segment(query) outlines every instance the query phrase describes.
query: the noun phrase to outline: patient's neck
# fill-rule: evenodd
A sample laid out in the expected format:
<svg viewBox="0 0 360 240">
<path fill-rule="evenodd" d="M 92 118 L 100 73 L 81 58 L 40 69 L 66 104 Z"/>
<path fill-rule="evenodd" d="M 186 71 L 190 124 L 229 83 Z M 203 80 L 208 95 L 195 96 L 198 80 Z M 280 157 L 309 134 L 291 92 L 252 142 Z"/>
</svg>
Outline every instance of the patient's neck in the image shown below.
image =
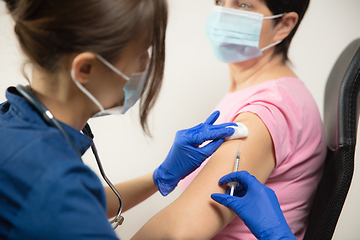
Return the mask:
<svg viewBox="0 0 360 240">
<path fill-rule="evenodd" d="M 287 76 L 292 77 L 296 77 L 292 70 L 283 61 L 282 54 L 272 55 L 271 53 L 243 62 L 239 63 L 229 64 L 230 77 L 231 81 L 229 92 L 238 91 L 251 86 L 257 84 L 264 82 L 271 79 L 277 79 L 281 77 Z"/>
</svg>

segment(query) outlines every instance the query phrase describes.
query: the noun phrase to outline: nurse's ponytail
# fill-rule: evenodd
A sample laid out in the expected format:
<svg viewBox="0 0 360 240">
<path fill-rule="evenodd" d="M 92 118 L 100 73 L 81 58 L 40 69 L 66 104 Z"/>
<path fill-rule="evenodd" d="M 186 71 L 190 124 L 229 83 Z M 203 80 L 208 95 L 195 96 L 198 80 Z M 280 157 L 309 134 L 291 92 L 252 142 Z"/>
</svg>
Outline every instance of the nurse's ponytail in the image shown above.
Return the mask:
<svg viewBox="0 0 360 240">
<path fill-rule="evenodd" d="M 146 39 L 152 50 L 151 62 L 150 62 L 148 78 L 146 82 L 147 87 L 140 101 L 140 121 L 145 132 L 149 133 L 147 126 L 147 118 L 149 111 L 153 106 L 158 95 L 162 83 L 165 58 L 165 39 L 167 23 L 167 0 L 162 0 L 4 0 L 15 23 L 14 29 L 21 48 L 28 58 L 31 64 L 49 73 L 56 73 L 60 68 L 65 66 L 67 58 L 77 53 L 88 52 L 99 54 L 111 63 L 118 61 L 124 49 L 132 42 L 140 38 Z"/>
</svg>

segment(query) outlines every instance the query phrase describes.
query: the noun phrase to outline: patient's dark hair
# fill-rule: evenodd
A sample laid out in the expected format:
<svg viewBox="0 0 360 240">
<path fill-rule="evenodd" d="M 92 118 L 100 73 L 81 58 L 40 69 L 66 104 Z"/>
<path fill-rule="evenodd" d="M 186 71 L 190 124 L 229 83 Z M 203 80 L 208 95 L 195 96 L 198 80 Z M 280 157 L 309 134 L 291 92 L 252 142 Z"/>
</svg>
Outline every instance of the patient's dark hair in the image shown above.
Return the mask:
<svg viewBox="0 0 360 240">
<path fill-rule="evenodd" d="M 7 7 L 15 22 L 14 29 L 22 49 L 29 59 L 31 63 L 50 73 L 55 73 L 60 68 L 64 58 L 74 53 L 91 52 L 101 55 L 110 62 L 114 62 L 119 59 L 124 48 L 137 38 L 142 37 L 148 37 L 152 52 L 148 78 L 146 82 L 147 87 L 140 101 L 140 119 L 141 125 L 145 132 L 149 134 L 147 119 L 150 110 L 153 106 L 159 93 L 163 78 L 165 57 L 165 38 L 168 12 L 166 0 L 5 0 Z"/>
<path fill-rule="evenodd" d="M 298 21 L 296 25 L 290 34 L 280 44 L 276 46 L 275 50 L 275 54 L 282 54 L 283 56 L 283 61 L 285 62 L 289 60 L 288 57 L 288 50 L 290 46 L 290 44 L 306 12 L 309 5 L 310 0 L 263 0 L 266 4 L 270 11 L 275 15 L 284 13 L 295 12 L 297 13 L 299 17 Z M 276 19 L 273 20 L 277 23 L 280 22 L 280 18 Z"/>
</svg>

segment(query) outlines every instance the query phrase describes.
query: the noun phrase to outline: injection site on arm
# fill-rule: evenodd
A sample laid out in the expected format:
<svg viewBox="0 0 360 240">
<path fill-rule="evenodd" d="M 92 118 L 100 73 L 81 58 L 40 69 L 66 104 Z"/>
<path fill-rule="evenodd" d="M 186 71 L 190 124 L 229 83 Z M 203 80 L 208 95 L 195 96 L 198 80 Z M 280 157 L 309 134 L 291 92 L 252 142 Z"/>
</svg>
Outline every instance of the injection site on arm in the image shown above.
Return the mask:
<svg viewBox="0 0 360 240">
<path fill-rule="evenodd" d="M 248 129 L 243 123 L 237 122 L 237 126 L 230 126 L 235 130 L 234 134 L 229 137 L 225 138 L 226 141 L 231 140 L 244 138 L 248 136 L 249 135 L 249 131 Z M 233 172 L 237 172 L 239 168 L 240 157 L 241 151 L 240 147 L 238 147 L 235 159 L 234 168 Z M 230 195 L 233 196 L 235 189 L 239 184 L 240 183 L 234 182 L 233 182 L 228 183 L 228 184 L 230 188 Z"/>
<path fill-rule="evenodd" d="M 228 127 L 234 128 L 235 131 L 233 135 L 230 136 L 225 138 L 225 141 L 236 139 L 239 139 L 247 137 L 249 135 L 249 131 L 247 127 L 242 123 L 238 122 L 236 122 L 237 126 L 230 126 Z"/>
<path fill-rule="evenodd" d="M 234 168 L 233 172 L 237 172 L 239 167 L 240 157 L 241 150 L 239 146 L 237 152 L 235 159 Z M 230 188 L 230 195 L 233 196 L 234 194 L 235 188 L 240 184 L 237 182 L 229 182 L 228 184 Z"/>
<path fill-rule="evenodd" d="M 273 163 L 273 159 L 266 159 L 271 154 L 272 148 L 271 139 L 266 128 L 261 120 L 255 114 L 247 113 L 241 113 L 235 122 L 240 122 L 245 125 L 248 131 L 238 136 L 244 137 L 230 140 L 224 142 L 203 167 L 202 170 L 186 179 L 181 183 L 183 189 L 186 188 L 182 194 L 172 203 L 153 217 L 138 233 L 137 237 L 147 237 L 155 239 L 211 239 L 237 216 L 233 211 L 221 205 L 214 202 L 210 197 L 212 193 L 226 193 L 228 186 L 220 186 L 218 182 L 220 178 L 234 170 L 234 161 L 238 147 L 241 146 L 241 157 L 239 165 L 239 170 L 248 169 L 261 177 L 262 181 L 266 180 L 268 174 L 271 170 L 263 170 L 264 164 L 264 159 Z M 263 171 L 267 172 L 261 175 Z M 150 228 L 151 232 L 149 237 Z"/>
</svg>

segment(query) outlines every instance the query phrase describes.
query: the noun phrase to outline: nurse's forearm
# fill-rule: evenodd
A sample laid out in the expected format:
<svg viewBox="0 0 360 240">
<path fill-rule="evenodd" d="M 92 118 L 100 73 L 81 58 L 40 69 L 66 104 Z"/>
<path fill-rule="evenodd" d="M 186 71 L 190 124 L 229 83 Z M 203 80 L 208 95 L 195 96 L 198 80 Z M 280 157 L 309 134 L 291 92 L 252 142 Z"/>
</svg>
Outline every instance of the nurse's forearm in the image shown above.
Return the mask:
<svg viewBox="0 0 360 240">
<path fill-rule="evenodd" d="M 123 203 L 123 210 L 124 212 L 129 209 L 140 203 L 148 198 L 158 191 L 158 190 L 154 182 L 152 177 L 153 173 L 152 172 L 143 176 L 121 183 L 115 185 L 115 186 L 121 195 Z M 116 196 L 109 187 L 105 187 L 105 191 L 107 200 L 107 214 L 109 218 L 115 216 L 118 210 L 119 202 Z"/>
</svg>

